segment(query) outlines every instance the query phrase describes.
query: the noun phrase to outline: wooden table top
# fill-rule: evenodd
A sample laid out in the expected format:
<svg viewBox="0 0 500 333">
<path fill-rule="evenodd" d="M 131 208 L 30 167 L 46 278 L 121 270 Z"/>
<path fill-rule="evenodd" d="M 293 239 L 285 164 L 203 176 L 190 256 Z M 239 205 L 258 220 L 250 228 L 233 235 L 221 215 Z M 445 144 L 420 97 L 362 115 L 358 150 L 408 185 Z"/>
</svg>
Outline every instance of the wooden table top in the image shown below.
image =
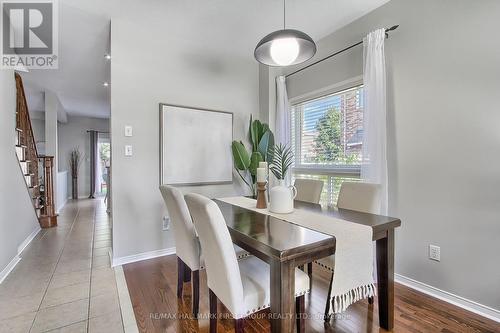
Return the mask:
<svg viewBox="0 0 500 333">
<path fill-rule="evenodd" d="M 329 248 L 335 251 L 335 237 L 313 230 L 264 214 L 230 204 L 217 200 L 215 200 L 222 212 L 234 243 L 245 249 L 250 251 L 265 261 L 272 259 L 282 261 L 288 260 L 296 256 L 301 256 L 313 249 Z M 257 250 L 261 255 L 255 254 Z"/>
<path fill-rule="evenodd" d="M 374 241 L 377 234 L 385 233 L 389 230 L 400 226 L 402 221 L 398 218 L 367 213 L 345 209 L 339 209 L 332 207 L 324 207 L 318 204 L 316 204 L 295 200 L 294 207 L 298 209 L 302 209 L 311 211 L 343 220 L 372 227 L 374 236 Z"/>
<path fill-rule="evenodd" d="M 257 256 L 266 261 L 272 259 L 282 261 L 288 260 L 296 256 L 303 256 L 310 251 L 317 251 L 321 249 L 331 249 L 335 250 L 335 237 L 291 223 L 285 221 L 278 218 L 223 202 L 219 200 L 215 200 L 222 212 L 234 243 L 247 250 L 257 251 Z M 372 226 L 375 240 L 384 236 L 386 231 L 400 225 L 401 221 L 395 218 L 341 209 L 327 208 L 317 204 L 295 201 L 295 208 L 312 211 L 355 223 Z"/>
</svg>

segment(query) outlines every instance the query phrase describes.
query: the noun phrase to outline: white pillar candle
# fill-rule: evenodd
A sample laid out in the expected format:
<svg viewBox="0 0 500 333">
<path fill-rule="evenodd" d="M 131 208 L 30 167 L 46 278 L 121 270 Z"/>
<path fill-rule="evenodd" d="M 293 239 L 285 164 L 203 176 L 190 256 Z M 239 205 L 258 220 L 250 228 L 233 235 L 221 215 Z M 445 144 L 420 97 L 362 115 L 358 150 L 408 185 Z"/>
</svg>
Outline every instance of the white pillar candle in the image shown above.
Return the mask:
<svg viewBox="0 0 500 333">
<path fill-rule="evenodd" d="M 267 170 L 268 164 L 267 162 L 259 162 L 259 166 L 257 167 L 262 168 L 263 168 Z"/>
<path fill-rule="evenodd" d="M 257 168 L 257 182 L 266 182 L 267 173 L 265 168 Z"/>
</svg>

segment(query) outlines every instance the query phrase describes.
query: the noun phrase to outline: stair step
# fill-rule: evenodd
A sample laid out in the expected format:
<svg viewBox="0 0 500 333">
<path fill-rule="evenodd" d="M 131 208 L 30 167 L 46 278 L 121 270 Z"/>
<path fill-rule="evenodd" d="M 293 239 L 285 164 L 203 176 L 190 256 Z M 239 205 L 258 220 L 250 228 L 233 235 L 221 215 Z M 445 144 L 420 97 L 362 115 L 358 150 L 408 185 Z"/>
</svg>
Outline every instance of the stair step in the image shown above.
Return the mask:
<svg viewBox="0 0 500 333">
<path fill-rule="evenodd" d="M 28 173 L 23 175 L 26 177 L 32 177 L 36 175 L 33 173 Z"/>
<path fill-rule="evenodd" d="M 16 131 L 21 132 L 23 132 L 23 130 L 19 128 L 16 127 Z"/>
<path fill-rule="evenodd" d="M 15 146 L 18 148 L 25 148 L 26 150 L 27 146 L 26 145 L 20 144 L 19 146 L 19 144 Z"/>
</svg>

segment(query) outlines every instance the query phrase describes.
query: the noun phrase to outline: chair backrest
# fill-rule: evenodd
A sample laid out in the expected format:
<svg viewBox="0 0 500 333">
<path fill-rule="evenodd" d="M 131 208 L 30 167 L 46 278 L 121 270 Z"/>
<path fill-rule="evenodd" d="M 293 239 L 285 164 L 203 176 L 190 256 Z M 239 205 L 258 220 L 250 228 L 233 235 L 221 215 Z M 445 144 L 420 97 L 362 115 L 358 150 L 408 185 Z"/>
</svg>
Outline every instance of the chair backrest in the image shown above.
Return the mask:
<svg viewBox="0 0 500 333">
<path fill-rule="evenodd" d="M 190 212 L 199 235 L 202 250 L 205 261 L 207 276 L 207 283 L 210 288 L 232 314 L 237 314 L 242 313 L 244 306 L 243 287 L 238 263 L 232 241 L 224 218 L 219 208 L 215 202 L 199 194 L 187 194 L 185 197 Z"/>
<path fill-rule="evenodd" d="M 160 189 L 169 213 L 174 232 L 176 247 L 176 255 L 180 258 L 189 266 L 191 270 L 196 270 L 200 269 L 200 247 L 194 224 L 193 223 L 183 195 L 178 189 L 170 186 L 162 185 Z"/>
<path fill-rule="evenodd" d="M 297 195 L 295 199 L 298 200 L 318 204 L 320 200 L 321 195 L 324 184 L 322 180 L 304 179 L 296 179 L 294 185 L 297 190 Z"/>
<path fill-rule="evenodd" d="M 338 208 L 358 211 L 367 213 L 378 214 L 380 213 L 381 196 L 380 198 L 381 185 L 377 184 L 360 182 L 343 182 L 340 189 L 337 205 Z"/>
</svg>

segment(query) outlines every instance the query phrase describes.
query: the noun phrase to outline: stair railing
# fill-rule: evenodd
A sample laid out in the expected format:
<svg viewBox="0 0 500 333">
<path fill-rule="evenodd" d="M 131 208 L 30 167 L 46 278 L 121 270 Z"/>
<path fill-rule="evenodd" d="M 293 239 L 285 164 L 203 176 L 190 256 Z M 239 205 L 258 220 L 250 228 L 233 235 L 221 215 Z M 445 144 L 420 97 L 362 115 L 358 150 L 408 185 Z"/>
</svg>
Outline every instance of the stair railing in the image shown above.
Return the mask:
<svg viewBox="0 0 500 333">
<path fill-rule="evenodd" d="M 21 76 L 15 72 L 16 90 L 16 151 L 22 171 L 36 211 L 39 222 L 42 228 L 52 227 L 57 225 L 57 215 L 55 212 L 53 186 L 53 156 L 39 156 L 37 149 L 31 121 L 26 99 L 25 92 Z M 39 162 L 43 168 L 42 172 L 39 172 Z"/>
</svg>

